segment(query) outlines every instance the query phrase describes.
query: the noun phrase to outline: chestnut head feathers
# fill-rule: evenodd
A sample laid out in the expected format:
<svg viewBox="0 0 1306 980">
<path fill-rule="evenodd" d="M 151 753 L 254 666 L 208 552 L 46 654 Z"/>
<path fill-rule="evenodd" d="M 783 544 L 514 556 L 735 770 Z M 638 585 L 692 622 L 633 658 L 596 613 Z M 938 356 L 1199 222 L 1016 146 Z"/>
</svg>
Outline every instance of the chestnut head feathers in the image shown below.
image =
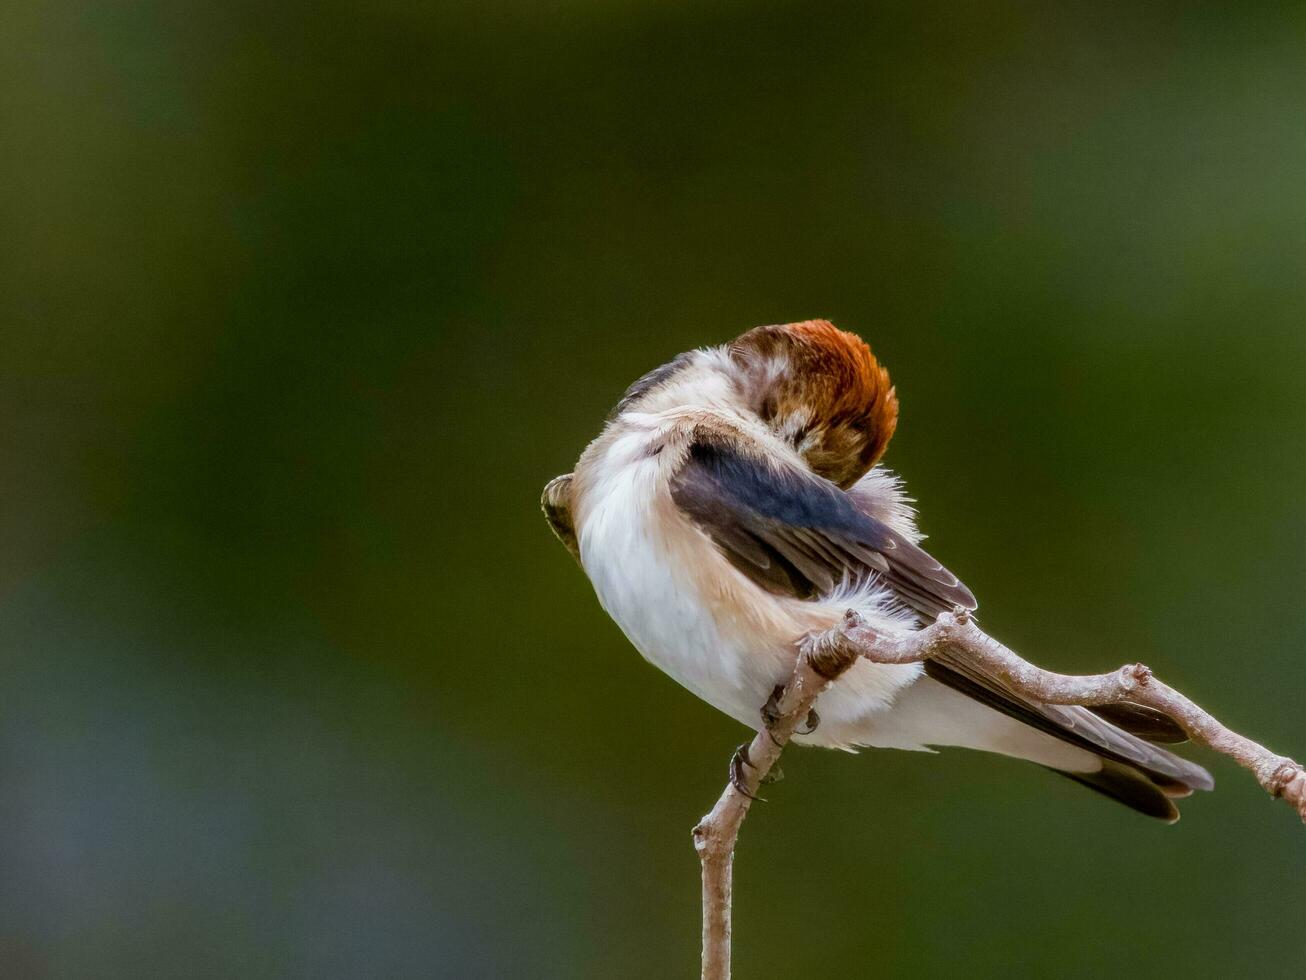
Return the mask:
<svg viewBox="0 0 1306 980">
<path fill-rule="evenodd" d="M 726 347 L 684 353 L 634 382 L 610 415 L 610 421 L 626 411 L 658 412 L 686 405 L 723 401 L 751 413 L 792 446 L 814 472 L 847 490 L 881 458 L 896 427 L 898 404 L 889 376 L 862 340 L 822 319 L 781 325 L 762 326 L 747 331 Z"/>
<path fill-rule="evenodd" d="M 743 334 L 729 346 L 731 360 L 737 365 L 743 391 L 751 409 L 774 431 L 791 443 L 814 471 L 847 490 L 884 454 L 897 424 L 898 402 L 888 374 L 859 337 L 840 330 L 824 319 L 782 325 L 758 327 Z"/>
</svg>

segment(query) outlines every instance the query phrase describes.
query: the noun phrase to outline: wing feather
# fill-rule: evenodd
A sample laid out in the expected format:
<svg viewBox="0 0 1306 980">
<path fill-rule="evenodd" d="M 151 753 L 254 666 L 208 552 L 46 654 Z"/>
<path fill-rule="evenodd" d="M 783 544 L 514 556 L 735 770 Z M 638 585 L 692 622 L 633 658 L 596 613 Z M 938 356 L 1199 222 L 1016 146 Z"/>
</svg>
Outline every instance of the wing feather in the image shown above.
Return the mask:
<svg viewBox="0 0 1306 980">
<path fill-rule="evenodd" d="M 700 438 L 691 448 L 686 461 L 671 483 L 675 504 L 708 535 L 734 566 L 768 591 L 809 599 L 822 598 L 844 583 L 878 580 L 907 606 L 929 621 L 956 607 L 976 609 L 975 597 L 958 578 L 921 548 L 870 514 L 858 498 L 811 472 L 777 463 L 709 438 Z M 1022 697 L 980 667 L 947 653 L 925 664 L 931 677 L 999 711 L 1066 742 L 1089 750 L 1106 760 L 1138 769 L 1160 787 L 1178 792 L 1187 787 L 1209 789 L 1213 781 L 1204 769 L 1155 746 L 1086 708 L 1043 704 Z M 1174 724 L 1126 709 L 1112 717 L 1135 719 L 1141 730 L 1173 735 Z M 1116 796 L 1125 784 L 1121 776 L 1107 789 Z"/>
<path fill-rule="evenodd" d="M 745 574 L 772 591 L 812 598 L 825 594 L 846 580 L 862 581 L 872 574 L 930 618 L 955 607 L 976 608 L 974 596 L 956 577 L 916 545 L 858 507 L 853 497 L 819 476 L 795 468 L 781 468 L 711 441 L 701 440 L 692 446 L 687 462 L 671 482 L 675 502 Z M 784 575 L 769 574 L 776 565 L 785 571 Z"/>
</svg>

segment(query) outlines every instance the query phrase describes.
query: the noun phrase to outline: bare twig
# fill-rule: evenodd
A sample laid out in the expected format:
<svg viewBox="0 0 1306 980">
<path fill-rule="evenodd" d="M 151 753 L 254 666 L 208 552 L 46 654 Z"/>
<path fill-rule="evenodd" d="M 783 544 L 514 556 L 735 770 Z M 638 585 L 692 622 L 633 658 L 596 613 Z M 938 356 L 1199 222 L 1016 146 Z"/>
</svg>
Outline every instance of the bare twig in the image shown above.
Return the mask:
<svg viewBox="0 0 1306 980">
<path fill-rule="evenodd" d="M 793 675 L 775 705 L 770 720 L 747 745 L 740 748 L 731 767 L 732 776 L 717 803 L 693 830 L 694 845 L 701 861 L 703 922 L 702 927 L 702 975 L 705 980 L 726 980 L 730 975 L 732 862 L 738 831 L 762 782 L 778 760 L 785 746 L 801 722 L 808 718 L 817 697 L 855 660 L 859 653 L 850 643 L 830 642 L 828 633 L 803 641 Z"/>
<path fill-rule="evenodd" d="M 1227 756 L 1251 772 L 1270 796 L 1285 799 L 1306 823 L 1306 770 L 1294 760 L 1277 754 L 1230 729 L 1181 693 L 1154 678 L 1147 666 L 1132 663 L 1107 674 L 1075 676 L 1046 671 L 1031 664 L 983 632 L 962 608 L 918 631 L 903 635 L 878 634 L 852 611 L 832 629 L 802 641 L 794 673 L 770 722 L 741 753 L 748 765 L 732 767 L 733 778 L 711 812 L 694 828 L 694 842 L 702 864 L 703 938 L 702 971 L 703 980 L 726 980 L 730 974 L 731 873 L 735 841 L 755 792 L 822 691 L 860 656 L 875 663 L 898 664 L 926 661 L 948 650 L 998 677 L 1015 693 L 1042 703 L 1093 706 L 1130 702 L 1158 710 L 1173 719 L 1193 742 Z"/>
<path fill-rule="evenodd" d="M 903 663 L 925 661 L 948 649 L 998 677 L 1015 693 L 1042 703 L 1093 706 L 1130 702 L 1157 710 L 1173 719 L 1195 743 L 1227 756 L 1250 771 L 1267 792 L 1288 802 L 1306 823 L 1306 770 L 1294 760 L 1277 754 L 1233 731 L 1180 692 L 1154 678 L 1149 668 L 1141 664 L 1125 665 L 1110 673 L 1095 675 L 1063 675 L 1031 665 L 1001 643 L 984 633 L 964 610 L 942 614 L 935 623 L 919 631 L 901 636 L 878 635 L 853 612 L 846 615 L 844 621 L 823 635 L 822 641 L 833 647 L 845 647 L 876 663 Z"/>
</svg>

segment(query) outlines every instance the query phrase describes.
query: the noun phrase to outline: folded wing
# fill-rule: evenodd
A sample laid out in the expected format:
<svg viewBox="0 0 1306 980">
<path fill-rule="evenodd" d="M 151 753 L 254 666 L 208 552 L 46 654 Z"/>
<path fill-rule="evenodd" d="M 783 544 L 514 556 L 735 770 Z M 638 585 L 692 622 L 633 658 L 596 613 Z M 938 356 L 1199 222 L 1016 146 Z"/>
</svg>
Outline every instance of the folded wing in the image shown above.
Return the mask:
<svg viewBox="0 0 1306 980">
<path fill-rule="evenodd" d="M 859 583 L 872 576 L 883 582 L 906 604 L 931 618 L 957 606 L 975 609 L 975 597 L 952 573 L 907 539 L 859 508 L 853 498 L 829 481 L 795 466 L 783 467 L 715 442 L 703 439 L 692 446 L 687 461 L 672 482 L 672 498 L 742 572 L 770 591 L 810 599 L 828 594 L 843 582 Z"/>
<path fill-rule="evenodd" d="M 696 441 L 671 485 L 674 502 L 740 571 L 769 592 L 806 599 L 823 598 L 840 585 L 876 579 L 927 622 L 954 608 L 976 609 L 976 600 L 968 588 L 929 554 L 863 510 L 855 497 L 813 473 L 707 437 Z M 950 653 L 926 663 L 929 676 L 995 709 L 1059 739 L 1091 751 L 1105 760 L 1103 773 L 1074 778 L 1151 815 L 1172 818 L 1177 814 L 1168 798 L 1214 785 L 1207 771 L 1128 732 L 1086 708 L 1038 703 L 1019 695 L 982 668 Z M 1111 719 L 1163 741 L 1175 741 L 1176 726 L 1166 718 L 1138 705 L 1112 708 Z"/>
</svg>

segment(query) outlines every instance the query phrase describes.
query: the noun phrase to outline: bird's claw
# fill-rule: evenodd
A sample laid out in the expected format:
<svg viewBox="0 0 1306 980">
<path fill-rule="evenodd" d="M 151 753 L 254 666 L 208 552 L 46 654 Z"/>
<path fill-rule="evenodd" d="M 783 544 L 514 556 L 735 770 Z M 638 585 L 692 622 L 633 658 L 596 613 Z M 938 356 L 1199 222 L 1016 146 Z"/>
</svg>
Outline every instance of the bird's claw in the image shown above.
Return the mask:
<svg viewBox="0 0 1306 980">
<path fill-rule="evenodd" d="M 780 718 L 779 703 L 786 688 L 782 685 L 776 685 L 766 703 L 761 708 L 761 715 L 765 729 L 773 741 L 779 748 L 780 744 L 776 739 L 773 731 Z M 801 735 L 810 735 L 816 729 L 820 722 L 820 718 L 815 709 L 810 709 L 803 727 L 795 730 L 794 734 Z"/>
<path fill-rule="evenodd" d="M 805 723 L 804 729 L 796 729 L 795 734 L 802 735 L 808 735 L 815 731 L 820 723 L 820 718 L 814 708 L 809 710 Z"/>
<path fill-rule="evenodd" d="M 729 768 L 729 780 L 731 784 L 739 793 L 752 800 L 767 802 L 764 798 L 757 796 L 748 789 L 745 783 L 743 768 L 746 764 L 750 768 L 755 768 L 748 754 L 748 742 L 739 746 L 732 757 Z"/>
<path fill-rule="evenodd" d="M 761 708 L 761 715 L 765 726 L 769 731 L 779 720 L 779 702 L 785 690 L 784 685 L 776 685 L 770 695 L 767 701 Z"/>
</svg>

